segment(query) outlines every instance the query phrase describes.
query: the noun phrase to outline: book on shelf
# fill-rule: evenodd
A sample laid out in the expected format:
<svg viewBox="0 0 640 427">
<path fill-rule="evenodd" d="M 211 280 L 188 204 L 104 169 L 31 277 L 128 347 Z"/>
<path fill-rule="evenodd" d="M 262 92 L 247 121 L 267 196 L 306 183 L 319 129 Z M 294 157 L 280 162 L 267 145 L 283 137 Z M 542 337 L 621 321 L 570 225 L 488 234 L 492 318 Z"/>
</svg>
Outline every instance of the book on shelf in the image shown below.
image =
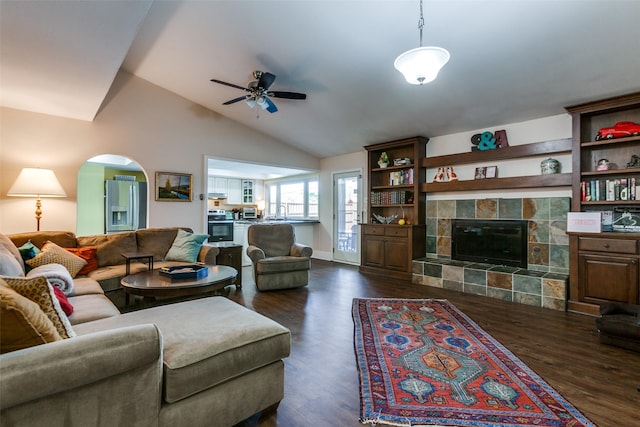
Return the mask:
<svg viewBox="0 0 640 427">
<path fill-rule="evenodd" d="M 404 204 L 408 204 L 412 203 L 412 192 L 408 191 L 400 190 L 395 190 L 391 191 L 372 191 L 370 197 L 370 203 L 373 205 L 383 205 Z"/>
<path fill-rule="evenodd" d="M 414 183 L 414 178 L 413 169 L 403 169 L 405 170 L 393 171 L 389 173 L 389 181 L 390 185 L 410 185 Z"/>
<path fill-rule="evenodd" d="M 636 177 L 628 177 L 626 178 L 609 179 L 603 180 L 598 179 L 581 181 L 580 187 L 581 189 L 581 201 L 631 201 L 640 200 L 640 180 L 637 180 Z"/>
</svg>

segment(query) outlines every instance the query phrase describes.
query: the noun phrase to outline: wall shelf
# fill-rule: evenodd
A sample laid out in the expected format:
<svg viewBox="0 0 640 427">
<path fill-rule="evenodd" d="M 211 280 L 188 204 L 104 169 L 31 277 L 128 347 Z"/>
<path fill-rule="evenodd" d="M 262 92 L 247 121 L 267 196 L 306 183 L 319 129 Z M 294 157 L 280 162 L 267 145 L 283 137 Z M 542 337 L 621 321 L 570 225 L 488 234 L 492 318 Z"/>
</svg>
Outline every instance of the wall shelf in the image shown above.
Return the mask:
<svg viewBox="0 0 640 427">
<path fill-rule="evenodd" d="M 571 185 L 572 174 L 568 173 L 556 174 L 529 176 L 502 178 L 492 178 L 473 180 L 438 182 L 426 183 L 421 185 L 421 191 L 428 193 L 462 191 L 486 190 L 516 188 L 554 187 L 567 186 Z"/>
<path fill-rule="evenodd" d="M 429 168 L 483 162 L 495 160 L 502 160 L 565 153 L 571 153 L 572 149 L 572 142 L 570 138 L 554 140 L 508 147 L 498 149 L 479 151 L 474 151 L 463 153 L 423 158 L 422 161 L 422 167 Z"/>
</svg>

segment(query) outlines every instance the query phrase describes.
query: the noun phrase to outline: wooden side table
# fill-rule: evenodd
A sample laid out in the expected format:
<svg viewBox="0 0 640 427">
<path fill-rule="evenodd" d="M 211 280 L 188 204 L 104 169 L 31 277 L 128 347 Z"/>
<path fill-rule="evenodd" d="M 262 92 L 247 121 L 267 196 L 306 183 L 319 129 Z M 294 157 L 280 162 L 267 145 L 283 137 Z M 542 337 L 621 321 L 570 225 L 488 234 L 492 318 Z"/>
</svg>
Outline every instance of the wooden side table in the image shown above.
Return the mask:
<svg viewBox="0 0 640 427">
<path fill-rule="evenodd" d="M 237 289 L 242 288 L 242 245 L 231 242 L 209 242 L 208 244 L 215 246 L 219 249 L 219 254 L 217 255 L 216 262 L 217 265 L 224 265 L 232 267 L 238 272 L 235 284 Z"/>
<path fill-rule="evenodd" d="M 126 276 L 130 275 L 130 262 L 133 260 L 144 260 L 148 265 L 149 270 L 153 270 L 153 254 L 147 253 L 129 252 L 120 254 L 125 258 L 126 266 Z"/>
</svg>

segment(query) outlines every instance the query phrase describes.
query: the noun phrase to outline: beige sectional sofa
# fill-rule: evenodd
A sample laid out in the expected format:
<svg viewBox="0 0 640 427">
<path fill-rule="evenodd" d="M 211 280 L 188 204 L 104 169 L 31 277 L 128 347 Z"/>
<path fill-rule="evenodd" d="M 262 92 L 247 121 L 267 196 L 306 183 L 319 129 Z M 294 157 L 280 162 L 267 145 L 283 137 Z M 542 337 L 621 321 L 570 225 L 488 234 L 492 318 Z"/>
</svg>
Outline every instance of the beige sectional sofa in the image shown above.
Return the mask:
<svg viewBox="0 0 640 427">
<path fill-rule="evenodd" d="M 74 278 L 74 289 L 68 300 L 75 307 L 70 319 L 75 337 L 0 354 L 0 418 L 3 426 L 67 425 L 90 426 L 231 426 L 259 412 L 274 410 L 284 395 L 284 360 L 290 353 L 290 331 L 276 322 L 222 297 L 209 297 L 121 314 L 104 293 L 104 288 L 90 275 Z M 0 262 L 6 262 L 8 252 L 17 260 L 21 256 L 10 240 L 20 244 L 25 238 L 37 245 L 52 237 L 52 233 L 29 233 L 25 235 L 0 236 Z M 102 265 L 101 277 L 108 283 L 107 270 L 121 275 L 123 265 Z M 143 233 L 150 239 L 151 229 Z M 70 239 L 71 233 L 63 233 Z"/>
</svg>

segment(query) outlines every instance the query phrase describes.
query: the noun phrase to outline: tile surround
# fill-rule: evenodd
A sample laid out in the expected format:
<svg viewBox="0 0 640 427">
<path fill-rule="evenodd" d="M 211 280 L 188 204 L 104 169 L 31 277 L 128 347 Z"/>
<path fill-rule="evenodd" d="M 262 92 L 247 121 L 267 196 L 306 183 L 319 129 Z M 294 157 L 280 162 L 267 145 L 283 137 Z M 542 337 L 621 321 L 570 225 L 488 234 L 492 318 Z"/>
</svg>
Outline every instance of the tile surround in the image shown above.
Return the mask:
<svg viewBox="0 0 640 427">
<path fill-rule="evenodd" d="M 513 302 L 559 310 L 565 310 L 569 267 L 568 237 L 566 233 L 566 215 L 570 208 L 570 197 L 556 198 L 476 199 L 437 201 L 427 201 L 426 236 L 427 253 L 425 258 L 413 261 L 413 283 L 475 294 Z M 451 222 L 453 218 L 478 219 L 527 219 L 529 226 L 528 257 L 528 269 L 451 260 Z"/>
</svg>

